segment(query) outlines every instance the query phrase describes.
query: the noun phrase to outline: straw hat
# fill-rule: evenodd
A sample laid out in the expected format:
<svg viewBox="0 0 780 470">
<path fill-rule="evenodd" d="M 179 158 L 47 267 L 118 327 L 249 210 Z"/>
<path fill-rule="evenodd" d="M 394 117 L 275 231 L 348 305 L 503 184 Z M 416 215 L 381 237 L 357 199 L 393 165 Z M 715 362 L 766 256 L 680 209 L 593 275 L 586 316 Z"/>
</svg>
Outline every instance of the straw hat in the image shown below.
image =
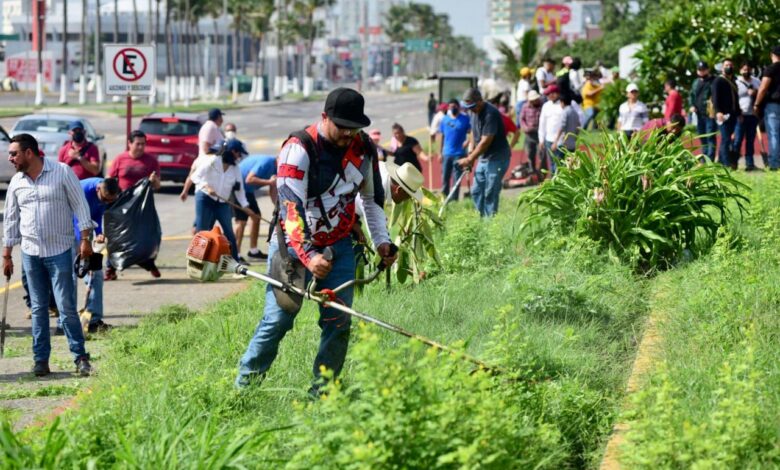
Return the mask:
<svg viewBox="0 0 780 470">
<path fill-rule="evenodd" d="M 410 163 L 407 162 L 400 166 L 390 162 L 386 162 L 386 167 L 389 177 L 403 189 L 409 195 L 419 201 L 423 198 L 420 189 L 424 183 L 424 178 L 420 171 Z"/>
</svg>

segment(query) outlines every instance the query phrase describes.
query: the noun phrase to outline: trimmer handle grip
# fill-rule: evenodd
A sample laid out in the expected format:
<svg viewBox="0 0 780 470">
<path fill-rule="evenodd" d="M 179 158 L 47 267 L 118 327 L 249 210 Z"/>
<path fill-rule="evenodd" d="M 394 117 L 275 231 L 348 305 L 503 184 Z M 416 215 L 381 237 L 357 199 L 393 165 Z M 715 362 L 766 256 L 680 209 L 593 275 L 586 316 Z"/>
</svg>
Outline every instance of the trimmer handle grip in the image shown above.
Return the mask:
<svg viewBox="0 0 780 470">
<path fill-rule="evenodd" d="M 322 255 L 324 259 L 330 262 L 332 262 L 335 257 L 335 253 L 332 247 L 328 246 L 323 250 Z"/>
<path fill-rule="evenodd" d="M 392 256 L 396 255 L 399 249 L 397 245 L 396 245 L 392 243 L 390 245 L 390 255 Z M 386 263 L 385 265 L 384 259 L 381 259 L 378 268 L 381 271 L 387 268 Z"/>
</svg>

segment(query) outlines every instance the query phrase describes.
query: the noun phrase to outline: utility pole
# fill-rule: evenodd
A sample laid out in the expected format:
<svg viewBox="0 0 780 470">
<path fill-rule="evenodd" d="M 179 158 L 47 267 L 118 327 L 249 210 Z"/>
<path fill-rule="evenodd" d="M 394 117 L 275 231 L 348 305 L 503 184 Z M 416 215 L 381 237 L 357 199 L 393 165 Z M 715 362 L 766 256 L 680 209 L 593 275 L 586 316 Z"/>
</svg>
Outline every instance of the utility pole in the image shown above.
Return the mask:
<svg viewBox="0 0 780 470">
<path fill-rule="evenodd" d="M 358 90 L 363 91 L 363 87 L 368 88 L 368 82 L 369 72 L 368 68 L 369 58 L 369 27 L 368 25 L 369 21 L 368 14 L 368 0 L 363 0 L 362 10 L 363 14 L 363 25 L 362 46 L 361 55 L 362 53 L 361 68 L 361 85 Z"/>
<path fill-rule="evenodd" d="M 96 7 L 95 11 L 96 19 L 95 48 L 94 71 L 96 95 L 96 104 L 102 104 L 104 100 L 103 93 L 101 62 L 101 52 L 102 54 L 101 43 L 102 28 L 101 21 L 101 0 L 96 0 Z M 88 14 L 84 13 L 84 17 L 86 18 Z"/>
<path fill-rule="evenodd" d="M 37 62 L 36 87 L 35 100 L 35 105 L 39 106 L 44 103 L 43 90 L 43 63 L 42 59 L 43 43 L 45 39 L 44 23 L 45 15 L 45 0 L 33 0 L 35 23 L 37 26 L 36 30 L 37 34 L 36 38 Z"/>
</svg>

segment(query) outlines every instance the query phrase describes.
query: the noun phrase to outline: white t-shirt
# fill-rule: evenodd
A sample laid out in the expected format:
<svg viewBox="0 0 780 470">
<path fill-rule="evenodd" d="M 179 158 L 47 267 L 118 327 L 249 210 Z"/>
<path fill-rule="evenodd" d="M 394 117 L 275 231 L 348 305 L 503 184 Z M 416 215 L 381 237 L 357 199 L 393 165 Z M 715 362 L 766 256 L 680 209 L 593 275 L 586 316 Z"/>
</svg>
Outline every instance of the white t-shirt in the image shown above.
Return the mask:
<svg viewBox="0 0 780 470">
<path fill-rule="evenodd" d="M 739 76 L 736 81 L 738 90 L 739 104 L 741 110 L 744 115 L 752 115 L 752 109 L 756 95 L 750 96 L 748 93 L 748 85 L 750 85 L 756 92 L 760 86 L 760 80 L 755 77 L 751 77 L 748 81 L 741 76 Z"/>
<path fill-rule="evenodd" d="M 543 67 L 539 67 L 535 74 L 537 82 L 540 92 L 544 90 L 545 85 L 544 82 L 555 82 L 555 77 L 554 73 L 548 71 Z"/>
<path fill-rule="evenodd" d="M 539 142 L 553 142 L 560 128 L 562 109 L 559 101 L 555 102 L 547 100 L 544 104 L 540 113 L 539 128 Z"/>
<path fill-rule="evenodd" d="M 621 131 L 636 131 L 641 129 L 644 124 L 648 121 L 649 115 L 648 109 L 645 104 L 640 101 L 638 101 L 631 107 L 628 102 L 624 102 L 619 109 L 619 122 Z"/>
<path fill-rule="evenodd" d="M 518 82 L 516 92 L 516 101 L 523 102 L 527 101 L 527 94 L 530 89 L 530 82 L 526 79 L 520 79 Z"/>
<path fill-rule="evenodd" d="M 439 111 L 433 116 L 429 130 L 429 135 L 434 136 L 439 132 L 441 123 L 446 113 Z"/>
<path fill-rule="evenodd" d="M 202 143 L 207 142 L 210 148 L 217 146 L 221 146 L 224 140 L 224 137 L 220 129 L 213 120 L 207 120 L 202 126 L 199 131 L 198 138 L 199 151 L 202 147 Z"/>
</svg>

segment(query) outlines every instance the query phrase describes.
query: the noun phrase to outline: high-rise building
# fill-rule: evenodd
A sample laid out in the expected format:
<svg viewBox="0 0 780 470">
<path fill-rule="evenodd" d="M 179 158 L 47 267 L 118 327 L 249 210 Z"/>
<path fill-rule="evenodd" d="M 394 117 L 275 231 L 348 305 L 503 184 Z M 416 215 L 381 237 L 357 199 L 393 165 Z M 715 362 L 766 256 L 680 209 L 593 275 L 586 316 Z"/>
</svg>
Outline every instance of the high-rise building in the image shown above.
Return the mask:
<svg viewBox="0 0 780 470">
<path fill-rule="evenodd" d="M 352 39 L 359 38 L 361 34 L 364 21 L 363 12 L 366 2 L 368 7 L 368 17 L 367 21 L 372 41 L 376 41 L 378 36 L 383 36 L 382 32 L 385 22 L 385 16 L 388 12 L 391 6 L 400 2 L 400 0 L 340 0 L 337 10 L 339 10 L 337 22 L 337 31 L 330 31 L 330 36 L 342 39 Z"/>
</svg>

